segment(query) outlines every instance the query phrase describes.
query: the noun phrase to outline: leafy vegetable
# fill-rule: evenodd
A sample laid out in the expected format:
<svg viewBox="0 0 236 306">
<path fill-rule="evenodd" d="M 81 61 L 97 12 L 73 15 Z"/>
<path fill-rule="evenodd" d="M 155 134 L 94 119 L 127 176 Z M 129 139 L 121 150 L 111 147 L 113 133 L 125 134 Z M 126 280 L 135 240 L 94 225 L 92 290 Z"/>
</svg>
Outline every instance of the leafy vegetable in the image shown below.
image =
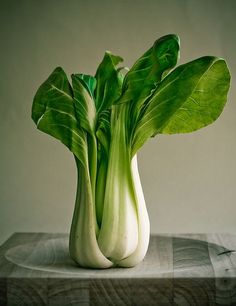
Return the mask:
<svg viewBox="0 0 236 306">
<path fill-rule="evenodd" d="M 123 60 L 107 51 L 94 76 L 73 73 L 71 85 L 61 67 L 56 68 L 49 77 L 39 88 L 34 98 L 32 110 L 32 117 L 38 129 L 58 139 L 67 146 L 74 155 L 78 172 L 77 193 L 70 234 L 70 255 L 80 266 L 96 268 L 107 268 L 112 266 L 131 267 L 140 262 L 145 256 L 148 246 L 150 229 L 148 216 L 137 167 L 137 152 L 149 138 L 158 134 L 188 133 L 199 129 L 215 121 L 221 113 L 226 102 L 230 81 L 230 75 L 224 59 L 211 56 L 206 56 L 174 68 L 179 58 L 179 38 L 175 35 L 166 35 L 155 42 L 153 46 L 140 57 L 129 71 L 124 76 L 122 67 L 118 66 Z"/>
</svg>

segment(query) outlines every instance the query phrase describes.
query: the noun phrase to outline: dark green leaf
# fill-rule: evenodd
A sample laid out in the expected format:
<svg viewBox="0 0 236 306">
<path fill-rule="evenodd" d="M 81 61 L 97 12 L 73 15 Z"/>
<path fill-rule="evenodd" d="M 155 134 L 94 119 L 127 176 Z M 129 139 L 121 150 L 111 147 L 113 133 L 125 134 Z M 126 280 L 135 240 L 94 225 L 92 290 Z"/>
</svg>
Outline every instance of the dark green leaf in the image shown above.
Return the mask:
<svg viewBox="0 0 236 306">
<path fill-rule="evenodd" d="M 99 114 L 99 120 L 98 118 L 99 123 L 98 128 L 96 134 L 97 137 L 104 150 L 108 157 L 109 152 L 109 148 L 111 135 L 111 122 L 110 124 L 111 116 L 111 110 L 109 109 L 107 109 L 105 110 Z"/>
<path fill-rule="evenodd" d="M 76 114 L 79 120 L 80 124 L 81 127 L 91 134 L 95 133 L 96 117 L 96 110 L 94 102 L 87 88 L 86 84 L 83 79 L 82 79 L 76 75 L 72 75 L 72 82 L 74 97 L 74 102 Z"/>
<path fill-rule="evenodd" d="M 90 94 L 90 95 L 94 100 L 94 93 L 96 86 L 96 78 L 90 75 L 82 74 L 75 74 L 76 77 L 79 78 L 84 81 L 85 84 L 87 89 Z"/>
<path fill-rule="evenodd" d="M 69 148 L 69 149 L 81 162 L 85 167 L 87 162 L 87 146 L 85 133 L 77 127 L 77 122 L 74 117 L 63 111 L 63 110 L 47 108 L 46 112 L 39 121 L 37 127 L 40 130 L 56 138 Z"/>
<path fill-rule="evenodd" d="M 74 107 L 71 87 L 65 73 L 62 69 L 63 68 L 57 67 L 49 77 L 39 88 L 34 98 L 32 109 L 32 117 L 37 126 L 38 129 L 58 139 L 70 149 L 81 162 L 82 164 L 86 165 L 86 141 L 84 133 L 81 129 L 79 129 Z"/>
<path fill-rule="evenodd" d="M 168 71 L 175 66 L 179 57 L 179 38 L 175 35 L 171 34 L 162 37 L 155 42 L 153 46 L 140 57 L 126 75 L 123 84 L 121 103 L 127 102 L 131 102 L 131 111 L 132 125 L 135 126 L 137 120 L 144 102 L 156 85 L 162 79 L 163 73 Z"/>
<path fill-rule="evenodd" d="M 33 101 L 32 112 L 32 118 L 36 124 L 45 111 L 47 106 L 49 105 L 53 107 L 57 107 L 58 103 L 63 103 L 65 107 L 69 108 L 73 113 L 73 104 L 72 91 L 66 75 L 61 67 L 57 67 L 51 74 L 45 82 L 41 85 L 37 91 Z"/>
<path fill-rule="evenodd" d="M 108 108 L 117 100 L 121 93 L 122 82 L 122 78 L 120 70 L 116 68 L 118 64 L 124 60 L 121 57 L 113 55 L 107 51 L 105 54 L 103 59 L 97 70 L 95 77 L 97 81 L 97 85 L 95 91 L 96 107 L 99 113 L 100 112 Z"/>
</svg>

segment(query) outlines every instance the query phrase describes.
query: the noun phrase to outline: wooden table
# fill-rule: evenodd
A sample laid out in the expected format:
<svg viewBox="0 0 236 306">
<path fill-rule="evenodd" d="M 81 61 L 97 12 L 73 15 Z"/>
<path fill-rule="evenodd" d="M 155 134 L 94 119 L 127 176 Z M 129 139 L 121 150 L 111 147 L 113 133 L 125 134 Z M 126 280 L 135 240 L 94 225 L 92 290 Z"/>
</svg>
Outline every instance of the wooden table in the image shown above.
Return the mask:
<svg viewBox="0 0 236 306">
<path fill-rule="evenodd" d="M 230 234 L 204 234 L 164 235 L 152 236 L 147 256 L 142 263 L 133 268 L 116 268 L 104 270 L 84 269 L 76 266 L 69 257 L 68 250 L 68 234 L 22 233 L 15 233 L 0 248 L 0 305 L 113 305 L 178 305 L 182 306 L 189 305 L 236 305 L 236 249 L 236 235 Z"/>
</svg>

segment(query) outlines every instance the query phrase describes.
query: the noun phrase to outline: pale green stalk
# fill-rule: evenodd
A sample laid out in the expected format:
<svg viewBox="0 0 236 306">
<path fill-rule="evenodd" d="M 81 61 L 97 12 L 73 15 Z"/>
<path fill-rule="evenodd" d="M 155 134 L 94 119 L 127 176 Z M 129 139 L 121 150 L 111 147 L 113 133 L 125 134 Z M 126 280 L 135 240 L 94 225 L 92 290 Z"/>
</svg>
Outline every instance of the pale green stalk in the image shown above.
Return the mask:
<svg viewBox="0 0 236 306">
<path fill-rule="evenodd" d="M 98 243 L 101 250 L 106 257 L 111 259 L 114 263 L 130 255 L 136 249 L 138 242 L 138 222 L 135 198 L 132 181 L 130 147 L 128 143 L 128 137 L 126 127 L 128 113 L 126 105 L 124 104 L 113 107 L 112 118 L 111 143 L 110 147 L 108 167 L 104 202 L 103 217 L 101 227 L 98 238 Z"/>
</svg>

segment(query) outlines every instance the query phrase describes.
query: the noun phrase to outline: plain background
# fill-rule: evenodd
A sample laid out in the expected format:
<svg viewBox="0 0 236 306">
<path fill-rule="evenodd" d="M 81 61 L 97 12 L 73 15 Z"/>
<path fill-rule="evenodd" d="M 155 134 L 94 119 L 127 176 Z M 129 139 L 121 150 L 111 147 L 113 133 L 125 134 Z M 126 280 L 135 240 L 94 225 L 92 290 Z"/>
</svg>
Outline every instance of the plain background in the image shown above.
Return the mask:
<svg viewBox="0 0 236 306">
<path fill-rule="evenodd" d="M 197 132 L 185 135 L 165 136 L 158 136 L 147 143 L 139 153 L 139 166 L 141 178 L 151 222 L 151 233 L 176 232 L 236 232 L 236 226 L 236 102 L 234 98 L 236 91 L 235 76 L 236 40 L 235 36 L 236 24 L 236 0 L 230 0 L 108 0 L 66 0 L 20 0 L 1 1 L 0 8 L 1 70 L 0 95 L 0 132 L 1 136 L 0 159 L 0 244 L 15 231 L 69 232 L 75 197 L 76 183 L 76 169 L 72 155 L 62 144 L 36 129 L 30 117 L 33 97 L 38 87 L 47 77 L 56 66 L 62 66 L 68 74 L 75 72 L 94 74 L 106 49 L 125 58 L 125 65 L 129 66 L 161 36 L 170 33 L 179 34 L 181 41 L 181 64 L 204 55 L 215 55 L 226 59 L 232 73 L 232 81 L 228 103 L 223 113 L 215 123 Z"/>
</svg>

